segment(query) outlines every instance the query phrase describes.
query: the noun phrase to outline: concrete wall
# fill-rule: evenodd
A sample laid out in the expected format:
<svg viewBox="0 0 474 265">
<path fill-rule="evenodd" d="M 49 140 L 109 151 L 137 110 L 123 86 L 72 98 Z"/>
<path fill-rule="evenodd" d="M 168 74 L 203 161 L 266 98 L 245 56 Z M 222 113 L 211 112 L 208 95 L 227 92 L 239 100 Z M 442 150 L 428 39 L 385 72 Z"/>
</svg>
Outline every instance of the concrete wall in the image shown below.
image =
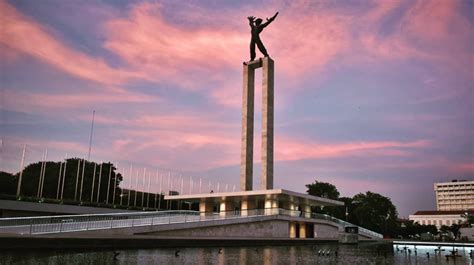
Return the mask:
<svg viewBox="0 0 474 265">
<path fill-rule="evenodd" d="M 460 231 L 460 236 L 463 237 L 467 237 L 469 241 L 474 241 L 474 228 L 460 228 L 459 233 Z"/>
<path fill-rule="evenodd" d="M 289 238 L 289 222 L 280 220 L 270 220 L 268 221 L 264 221 L 241 224 L 233 224 L 222 226 L 213 226 L 197 228 L 182 229 L 145 233 L 148 235 L 182 237 L 180 236 L 191 237 L 228 237 L 237 238 L 241 237 L 250 238 L 255 237 L 259 238 L 263 237 L 268 238 Z"/>
<path fill-rule="evenodd" d="M 415 222 L 416 223 L 423 225 L 434 225 L 439 229 L 443 225 L 451 226 L 452 225 L 466 220 L 465 218 L 460 215 L 462 214 L 446 214 L 444 215 L 438 214 L 434 215 L 409 215 L 409 220 L 411 220 Z"/>
<path fill-rule="evenodd" d="M 316 223 L 318 224 L 314 224 L 314 237 L 317 238 L 327 238 L 338 239 L 339 235 L 340 229 L 338 226 L 330 225 L 332 224 Z"/>
<path fill-rule="evenodd" d="M 217 219 L 199 222 L 174 223 L 168 224 L 138 226 L 86 231 L 68 232 L 68 235 L 74 236 L 79 235 L 97 236 L 98 234 L 105 235 L 153 235 L 179 237 L 183 236 L 196 237 L 211 237 L 220 238 L 224 237 L 247 238 L 293 238 L 290 234 L 291 224 L 298 224 L 305 223 L 314 226 L 315 239 L 322 239 L 337 240 L 340 232 L 342 232 L 342 227 L 327 220 L 310 220 L 298 217 L 278 216 L 254 216 L 246 218 Z M 359 235 L 359 239 L 370 238 L 363 235 Z"/>
</svg>

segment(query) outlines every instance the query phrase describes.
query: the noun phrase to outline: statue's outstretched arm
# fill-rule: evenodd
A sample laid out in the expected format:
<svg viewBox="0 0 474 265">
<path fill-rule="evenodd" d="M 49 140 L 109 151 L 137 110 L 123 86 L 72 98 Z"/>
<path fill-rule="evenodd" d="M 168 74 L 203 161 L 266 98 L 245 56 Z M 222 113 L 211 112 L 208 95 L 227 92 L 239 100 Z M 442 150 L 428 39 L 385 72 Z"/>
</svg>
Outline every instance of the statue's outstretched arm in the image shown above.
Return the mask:
<svg viewBox="0 0 474 265">
<path fill-rule="evenodd" d="M 249 16 L 248 18 L 250 27 L 253 27 L 254 25 L 254 21 L 255 17 L 253 16 Z"/>
<path fill-rule="evenodd" d="M 272 16 L 269 20 L 267 17 L 267 23 L 266 21 L 263 25 L 262 23 L 262 27 L 266 27 L 267 26 L 272 22 L 274 21 L 277 16 L 278 16 L 279 12 L 276 12 L 274 16 Z"/>
</svg>

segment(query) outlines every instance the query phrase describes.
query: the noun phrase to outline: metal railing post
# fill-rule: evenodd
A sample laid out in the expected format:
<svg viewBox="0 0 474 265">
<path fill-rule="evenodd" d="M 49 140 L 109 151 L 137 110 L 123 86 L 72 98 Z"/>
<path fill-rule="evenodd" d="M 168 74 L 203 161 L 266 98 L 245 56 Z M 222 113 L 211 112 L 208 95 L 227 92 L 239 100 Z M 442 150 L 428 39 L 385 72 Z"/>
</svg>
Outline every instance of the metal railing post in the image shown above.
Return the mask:
<svg viewBox="0 0 474 265">
<path fill-rule="evenodd" d="M 32 231 L 33 219 L 30 219 L 30 227 L 29 231 L 30 229 L 29 234 L 32 235 Z"/>
</svg>

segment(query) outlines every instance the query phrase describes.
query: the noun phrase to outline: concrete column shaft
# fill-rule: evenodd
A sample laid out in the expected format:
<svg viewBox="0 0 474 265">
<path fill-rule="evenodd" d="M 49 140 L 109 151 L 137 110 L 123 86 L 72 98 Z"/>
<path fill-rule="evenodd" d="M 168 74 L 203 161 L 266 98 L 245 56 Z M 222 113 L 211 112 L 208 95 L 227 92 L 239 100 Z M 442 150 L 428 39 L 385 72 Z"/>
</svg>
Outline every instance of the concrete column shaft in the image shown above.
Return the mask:
<svg viewBox="0 0 474 265">
<path fill-rule="evenodd" d="M 249 65 L 243 65 L 243 96 L 242 119 L 242 128 L 241 151 L 241 161 L 240 182 L 241 190 L 245 191 L 252 190 L 253 174 L 253 145 L 254 123 L 254 77 L 255 73 L 254 68 Z"/>
<path fill-rule="evenodd" d="M 263 66 L 262 87 L 262 140 L 261 144 L 262 146 L 261 158 L 262 164 L 262 172 L 261 179 L 262 187 L 264 190 L 273 189 L 273 167 L 274 125 L 274 63 L 272 59 L 268 57 L 265 57 L 262 62 Z"/>
</svg>

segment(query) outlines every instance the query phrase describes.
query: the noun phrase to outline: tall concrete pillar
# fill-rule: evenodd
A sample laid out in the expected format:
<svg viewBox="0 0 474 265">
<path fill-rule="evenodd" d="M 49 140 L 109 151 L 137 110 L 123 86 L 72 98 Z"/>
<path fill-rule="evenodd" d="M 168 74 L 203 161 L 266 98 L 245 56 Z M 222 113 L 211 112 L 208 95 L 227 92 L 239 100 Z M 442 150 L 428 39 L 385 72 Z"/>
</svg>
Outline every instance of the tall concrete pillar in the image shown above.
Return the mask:
<svg viewBox="0 0 474 265">
<path fill-rule="evenodd" d="M 242 119 L 242 128 L 241 151 L 241 163 L 240 182 L 241 190 L 245 191 L 252 190 L 253 174 L 253 145 L 254 123 L 254 85 L 255 69 L 261 66 L 261 63 L 252 63 L 260 61 L 254 61 L 251 63 L 243 65 L 243 96 Z"/>
<path fill-rule="evenodd" d="M 262 173 L 261 177 L 262 189 L 266 190 L 269 189 L 273 189 L 273 157 L 274 113 L 274 63 L 272 59 L 266 56 L 263 60 L 262 94 L 262 142 L 261 140 L 262 148 Z"/>
<path fill-rule="evenodd" d="M 273 160 L 274 106 L 274 62 L 270 57 L 265 58 L 253 61 L 243 66 L 243 99 L 241 153 L 241 167 L 240 178 L 241 190 L 252 190 L 253 174 L 253 148 L 254 118 L 254 84 L 255 70 L 263 66 L 262 89 L 262 152 L 262 173 L 261 177 L 262 189 L 273 189 Z"/>
</svg>

